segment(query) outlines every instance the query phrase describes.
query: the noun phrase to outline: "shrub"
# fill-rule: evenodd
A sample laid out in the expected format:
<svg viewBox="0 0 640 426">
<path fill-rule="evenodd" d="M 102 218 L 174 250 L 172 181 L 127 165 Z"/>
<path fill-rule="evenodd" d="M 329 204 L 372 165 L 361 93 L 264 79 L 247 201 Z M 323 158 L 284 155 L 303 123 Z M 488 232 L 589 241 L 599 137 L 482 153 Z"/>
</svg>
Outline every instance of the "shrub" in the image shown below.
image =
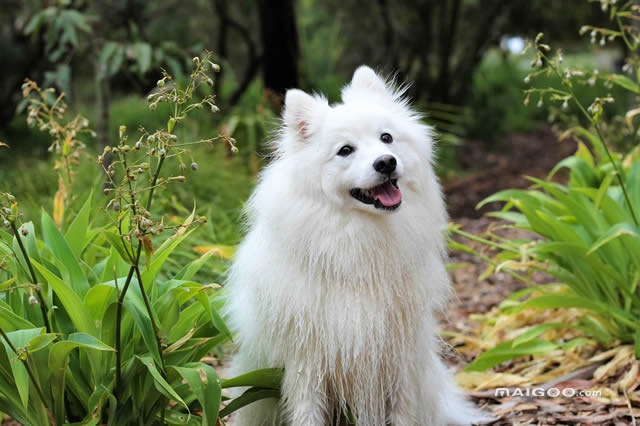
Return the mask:
<svg viewBox="0 0 640 426">
<path fill-rule="evenodd" d="M 17 198 L 22 194 L 0 193 L 0 223 L 6 230 L 0 233 L 0 409 L 24 424 L 208 424 L 259 398 L 279 396 L 280 369 L 262 370 L 225 381 L 219 379 L 214 368 L 201 360 L 209 351 L 232 337 L 218 311 L 221 306 L 219 285 L 193 281 L 196 274 L 216 252 L 212 248 L 195 260 L 181 264 L 177 271 L 167 272 L 178 247 L 191 237 L 194 228 L 208 221 L 193 209 L 185 219 L 171 218 L 153 203 L 159 193 L 185 182 L 184 169 L 199 169 L 187 148 L 194 144 L 226 143 L 235 151 L 231 139 L 221 136 L 193 141 L 179 139 L 174 131 L 191 111 L 204 107 L 216 110 L 214 95 L 195 96 L 211 79 L 209 73 L 217 68 L 208 55 L 194 58 L 195 68 L 185 88 L 179 87 L 167 73 L 159 82 L 157 90 L 148 98 L 151 111 L 161 102 L 170 105 L 166 128 L 153 131 L 140 128 L 138 139 L 130 143 L 126 125 L 119 128 L 119 143 L 105 148 L 98 160 L 108 181 L 97 180 L 87 194 L 87 182 L 78 182 L 76 170 L 85 145 L 77 138 L 80 133 L 92 133 L 82 115 L 65 122 L 65 99 L 28 81 L 23 86 L 24 95 L 29 97 L 29 123 L 49 133 L 54 141 L 50 149 L 55 155 L 58 186 L 51 213 L 43 208 L 38 230 L 34 223 L 24 221 Z M 255 386 L 221 410 L 221 389 L 228 386 Z M 173 174 L 172 162 L 183 173 Z"/>
<path fill-rule="evenodd" d="M 533 88 L 527 90 L 525 104 L 531 100 L 559 105 L 560 110 L 568 112 L 573 108 L 589 126 L 576 125 L 561 135 L 585 141 L 591 146 L 593 153 L 580 141 L 576 154 L 560 162 L 544 180 L 530 178 L 533 184 L 529 190 L 506 190 L 489 197 L 480 204 L 498 201 L 506 202 L 503 209 L 489 215 L 510 222 L 512 227 L 533 231 L 543 238 L 510 241 L 493 234 L 483 237 L 470 235 L 453 226 L 454 233 L 470 238 L 498 251 L 493 259 L 483 256 L 495 270 L 502 270 L 532 285 L 523 272 L 543 271 L 557 278 L 565 286 L 534 286 L 516 295 L 501 306 L 505 309 L 518 312 L 523 309 L 582 308 L 583 315 L 573 324 L 543 324 L 483 354 L 467 366 L 467 370 L 482 370 L 523 354 L 546 352 L 564 345 L 572 345 L 580 342 L 547 342 L 537 337 L 550 328 L 571 326 L 583 331 L 585 335 L 604 343 L 616 341 L 635 344 L 636 356 L 640 356 L 640 297 L 638 287 L 640 280 L 640 150 L 636 148 L 624 155 L 612 151 L 610 146 L 612 125 L 603 111 L 616 101 L 610 91 L 615 85 L 632 95 L 640 93 L 638 82 L 640 57 L 636 54 L 639 43 L 635 29 L 624 22 L 637 18 L 638 7 L 627 4 L 619 9 L 611 2 L 603 2 L 603 8 L 611 7 L 610 17 L 617 25 L 616 30 L 583 26 L 582 33 L 589 32 L 593 41 L 605 43 L 621 37 L 631 53 L 626 69 L 632 72 L 633 78 L 620 74 L 599 72 L 563 66 L 563 53 L 559 50 L 552 56 L 550 47 L 542 42 L 542 33 L 531 44 L 535 54 L 532 61 L 535 70 L 526 80 L 531 80 L 539 76 L 554 77 L 561 83 L 561 87 Z M 576 94 L 576 87 L 582 85 L 595 86 L 596 81 L 601 81 L 606 92 L 586 102 Z M 625 127 L 637 142 L 633 120 L 640 110 L 633 109 L 625 113 Z M 569 171 L 569 182 L 564 184 L 552 179 L 561 168 Z M 453 241 L 452 246 L 468 251 L 474 251 Z M 522 302 L 516 302 L 525 295 L 532 296 Z"/>
</svg>

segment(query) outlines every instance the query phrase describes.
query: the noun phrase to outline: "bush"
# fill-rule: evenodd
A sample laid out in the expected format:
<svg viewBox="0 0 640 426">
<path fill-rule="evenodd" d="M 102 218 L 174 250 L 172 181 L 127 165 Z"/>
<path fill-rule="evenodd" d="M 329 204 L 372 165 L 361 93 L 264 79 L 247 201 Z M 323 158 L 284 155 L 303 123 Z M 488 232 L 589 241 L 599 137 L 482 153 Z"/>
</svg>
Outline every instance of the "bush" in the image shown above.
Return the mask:
<svg viewBox="0 0 640 426">
<path fill-rule="evenodd" d="M 105 149 L 97 160 L 106 173 L 92 184 L 79 179 L 78 166 L 85 156 L 79 135 L 92 133 L 82 115 L 66 121 L 64 98 L 29 81 L 23 85 L 23 94 L 29 98 L 29 123 L 52 135 L 58 187 L 51 210 L 42 209 L 39 227 L 24 220 L 17 198 L 23 194 L 0 193 L 0 223 L 7 231 L 0 231 L 0 402 L 0 409 L 22 423 L 39 425 L 71 423 L 92 424 L 215 424 L 219 418 L 259 398 L 279 396 L 280 369 L 262 370 L 225 381 L 218 378 L 214 368 L 201 360 L 208 352 L 232 337 L 218 312 L 221 306 L 219 285 L 195 282 L 196 274 L 217 251 L 214 247 L 195 259 L 179 263 L 174 255 L 179 246 L 191 238 L 196 227 L 208 222 L 193 209 L 181 219 L 152 202 L 185 182 L 184 168 L 199 169 L 187 148 L 193 144 L 225 143 L 235 150 L 231 138 L 220 136 L 193 141 L 178 139 L 175 130 L 193 109 L 214 107 L 213 95 L 194 96 L 211 77 L 207 74 L 217 66 L 206 57 L 194 58 L 195 70 L 183 89 L 166 74 L 149 100 L 150 109 L 155 110 L 158 102 L 170 104 L 166 127 L 153 131 L 141 127 L 139 139 L 130 143 L 126 125 L 119 128 L 119 143 Z M 222 387 L 255 386 L 221 409 Z"/>
<path fill-rule="evenodd" d="M 503 209 L 489 215 L 510 222 L 512 227 L 533 231 L 543 238 L 512 241 L 493 235 L 485 238 L 467 234 L 453 226 L 453 232 L 472 239 L 498 251 L 493 259 L 483 256 L 495 271 L 502 270 L 532 285 L 523 272 L 543 271 L 557 278 L 564 286 L 534 286 L 516 295 L 501 306 L 509 312 L 518 312 L 523 309 L 582 308 L 582 316 L 573 324 L 543 324 L 484 353 L 467 366 L 467 370 L 483 370 L 519 355 L 546 352 L 562 346 L 578 344 L 581 340 L 570 342 L 547 342 L 537 337 L 550 328 L 571 326 L 580 330 L 587 336 L 603 343 L 619 342 L 636 344 L 636 356 L 640 358 L 640 297 L 638 286 L 640 279 L 640 150 L 636 148 L 626 154 L 613 153 L 609 144 L 617 137 L 616 127 L 610 125 L 616 118 L 604 113 L 619 100 L 611 94 L 615 85 L 631 96 L 640 93 L 638 77 L 640 58 L 636 53 L 629 59 L 634 78 L 620 74 L 599 72 L 565 66 L 561 50 L 552 55 L 550 47 L 543 43 L 541 33 L 530 46 L 535 52 L 532 63 L 537 68 L 526 80 L 539 77 L 554 78 L 561 84 L 550 87 L 527 89 L 525 102 L 532 100 L 553 104 L 569 115 L 572 109 L 581 117 L 571 121 L 577 124 L 565 132 L 561 137 L 572 137 L 589 144 L 593 152 L 581 141 L 576 154 L 560 162 L 545 180 L 530 178 L 533 184 L 529 190 L 506 190 L 489 197 L 480 204 L 498 201 L 506 202 Z M 619 37 L 629 44 L 631 27 L 623 25 L 625 20 L 638 18 L 628 4 L 618 9 L 612 6 L 611 17 L 618 27 L 612 30 L 585 26 L 581 32 L 589 32 L 593 40 L 610 41 Z M 607 91 L 585 102 L 578 92 L 579 86 L 595 87 L 598 80 Z M 624 112 L 626 131 L 638 142 L 633 118 L 640 113 L 637 108 Z M 568 184 L 552 179 L 561 168 L 569 171 Z M 628 45 L 629 51 L 637 53 L 638 41 Z M 468 251 L 472 250 L 452 241 L 453 246 Z M 531 296 L 524 301 L 517 301 L 524 296 Z M 579 126 L 580 121 L 587 123 L 587 127 Z"/>
<path fill-rule="evenodd" d="M 561 109 L 561 105 L 553 105 L 548 109 L 542 107 L 546 102 L 539 103 L 539 98 L 535 97 L 523 105 L 522 94 L 527 88 L 532 79 L 538 87 L 548 87 L 562 91 L 562 83 L 553 75 L 539 73 L 534 76 L 529 76 L 531 68 L 530 62 L 521 56 L 509 55 L 495 48 L 487 54 L 474 74 L 469 97 L 466 103 L 467 107 L 464 122 L 468 137 L 481 140 L 491 148 L 496 149 L 502 148 L 501 143 L 504 135 L 511 132 L 527 132 L 544 123 L 558 123 L 575 125 L 587 121 Z M 607 90 L 618 101 L 609 107 L 605 112 L 609 122 L 616 116 L 625 113 L 632 100 L 628 93 L 621 87 L 605 87 L 606 79 L 596 79 L 591 83 L 575 85 L 573 89 L 578 99 L 592 99 Z M 565 54 L 563 67 L 577 68 L 591 73 L 596 72 L 596 61 L 591 54 Z M 622 141 L 611 141 L 616 147 Z M 606 69 L 599 71 L 612 72 Z"/>
</svg>

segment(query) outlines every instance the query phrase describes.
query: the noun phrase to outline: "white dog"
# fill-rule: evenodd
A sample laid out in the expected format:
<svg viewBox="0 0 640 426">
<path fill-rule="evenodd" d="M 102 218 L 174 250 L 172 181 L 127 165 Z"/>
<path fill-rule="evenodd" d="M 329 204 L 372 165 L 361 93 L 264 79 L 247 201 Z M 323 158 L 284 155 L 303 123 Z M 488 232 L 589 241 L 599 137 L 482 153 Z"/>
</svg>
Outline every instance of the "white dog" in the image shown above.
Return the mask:
<svg viewBox="0 0 640 426">
<path fill-rule="evenodd" d="M 248 205 L 249 232 L 237 252 L 228 283 L 228 317 L 240 348 L 232 363 L 233 375 L 264 367 L 285 367 L 281 400 L 264 399 L 240 410 L 234 426 L 286 425 L 297 426 L 322 426 L 339 423 L 341 414 L 349 412 L 359 426 L 437 426 L 449 424 L 469 424 L 475 414 L 471 404 L 464 400 L 438 355 L 439 345 L 435 313 L 443 308 L 451 289 L 444 265 L 445 241 L 442 232 L 447 220 L 439 184 L 432 168 L 433 144 L 430 128 L 423 124 L 399 91 L 364 66 L 355 71 L 352 82 L 342 92 L 343 104 L 331 105 L 322 96 L 311 96 L 297 89 L 287 91 L 283 126 L 277 137 L 275 158 L 264 171 Z"/>
</svg>

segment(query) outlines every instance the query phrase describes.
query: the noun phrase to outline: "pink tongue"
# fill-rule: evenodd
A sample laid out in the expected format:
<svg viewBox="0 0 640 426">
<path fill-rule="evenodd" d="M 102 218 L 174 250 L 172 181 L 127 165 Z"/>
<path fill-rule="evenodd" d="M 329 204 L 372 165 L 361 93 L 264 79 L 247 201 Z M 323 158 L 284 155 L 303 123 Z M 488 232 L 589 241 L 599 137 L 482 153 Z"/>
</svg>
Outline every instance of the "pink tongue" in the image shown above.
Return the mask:
<svg viewBox="0 0 640 426">
<path fill-rule="evenodd" d="M 392 184 L 391 181 L 388 181 L 383 184 L 373 188 L 374 194 L 374 198 L 380 201 L 383 206 L 390 207 L 396 205 L 401 202 L 402 198 L 401 191 Z"/>
</svg>

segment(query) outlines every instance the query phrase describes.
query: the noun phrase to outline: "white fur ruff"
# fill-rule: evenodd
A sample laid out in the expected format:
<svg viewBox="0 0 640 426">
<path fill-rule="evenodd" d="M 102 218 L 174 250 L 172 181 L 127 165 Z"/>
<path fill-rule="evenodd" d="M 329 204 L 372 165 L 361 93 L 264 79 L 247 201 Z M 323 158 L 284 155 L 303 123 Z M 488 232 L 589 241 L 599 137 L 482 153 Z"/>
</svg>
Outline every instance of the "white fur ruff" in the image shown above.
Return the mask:
<svg viewBox="0 0 640 426">
<path fill-rule="evenodd" d="M 442 234 L 447 219 L 440 188 L 432 168 L 432 139 L 430 130 L 402 97 L 402 91 L 394 88 L 366 67 L 360 67 L 343 93 L 343 103 L 330 106 L 324 98 L 295 90 L 287 92 L 283 126 L 275 141 L 276 157 L 262 174 L 247 208 L 249 231 L 238 250 L 228 281 L 227 317 L 240 346 L 229 373 L 235 375 L 266 367 L 285 367 L 281 400 L 264 400 L 240 409 L 233 426 L 326 426 L 336 414 L 348 407 L 360 426 L 400 426 L 469 424 L 475 414 L 471 404 L 465 401 L 440 358 L 435 313 L 443 308 L 451 288 L 444 266 L 445 242 Z M 402 205 L 392 213 L 363 203 L 349 195 L 350 188 L 368 188 L 378 184 L 379 175 L 370 164 L 382 155 L 393 155 L 397 160 L 398 185 L 402 193 Z M 355 149 L 350 156 L 335 155 L 347 143 Z M 393 143 L 382 143 L 379 135 L 385 131 L 393 136 Z"/>
</svg>

